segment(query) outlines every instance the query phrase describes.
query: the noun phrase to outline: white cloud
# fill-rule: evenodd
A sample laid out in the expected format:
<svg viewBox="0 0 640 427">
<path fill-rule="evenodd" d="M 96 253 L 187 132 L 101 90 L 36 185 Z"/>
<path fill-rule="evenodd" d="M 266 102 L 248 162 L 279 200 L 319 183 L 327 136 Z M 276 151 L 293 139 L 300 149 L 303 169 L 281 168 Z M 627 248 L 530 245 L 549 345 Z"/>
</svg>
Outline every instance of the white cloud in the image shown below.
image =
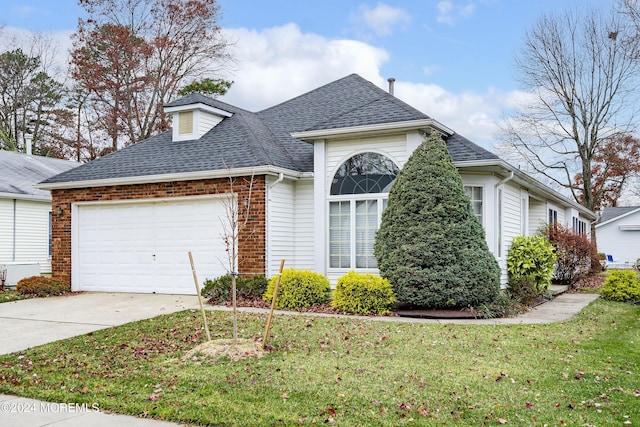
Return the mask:
<svg viewBox="0 0 640 427">
<path fill-rule="evenodd" d="M 234 47 L 234 54 L 238 60 L 236 72 L 227 77 L 235 82 L 228 94 L 221 98 L 225 102 L 253 111 L 258 111 L 287 100 L 352 73 L 357 73 L 382 88 L 387 89 L 386 79 L 382 77 L 381 67 L 390 57 L 385 50 L 358 41 L 342 39 L 338 40 L 328 39 L 314 34 L 304 33 L 294 23 L 282 26 L 260 31 L 241 29 L 225 29 L 226 36 L 237 41 Z M 394 86 L 395 96 L 471 140 L 491 150 L 504 110 L 515 108 L 530 95 L 517 91 L 505 93 L 490 88 L 483 92 L 466 91 L 462 93 L 452 93 L 437 85 L 397 80 Z M 425 69 L 425 74 L 436 67 L 431 66 Z"/>
<path fill-rule="evenodd" d="M 504 93 L 491 88 L 483 93 L 468 91 L 458 94 L 452 93 L 437 85 L 401 81 L 395 83 L 395 93 L 397 97 L 474 142 L 475 142 L 491 150 L 496 137 L 503 110 L 510 108 L 516 103 L 516 99 L 523 98 L 524 94 L 517 92 Z"/>
<path fill-rule="evenodd" d="M 367 29 L 371 30 L 376 34 L 380 36 L 387 36 L 393 33 L 398 26 L 407 26 L 411 21 L 411 17 L 405 9 L 398 8 L 379 2 L 374 9 L 362 4 L 358 9 L 358 13 L 352 16 L 353 21 L 363 24 Z"/>
<path fill-rule="evenodd" d="M 460 18 L 468 18 L 475 12 L 476 6 L 474 2 L 468 2 L 465 4 L 455 4 L 453 0 L 443 0 L 438 2 L 436 7 L 438 11 L 437 21 L 445 24 L 452 25 Z"/>
<path fill-rule="evenodd" d="M 256 111 L 276 104 L 352 73 L 356 73 L 380 85 L 384 80 L 379 74 L 380 66 L 390 57 L 386 51 L 354 40 L 338 39 L 329 39 L 313 34 L 303 33 L 295 23 L 260 31 L 241 29 L 224 29 L 225 36 L 237 42 L 232 49 L 237 61 L 236 70 L 229 78 L 235 83 L 222 100 L 246 109 Z"/>
</svg>

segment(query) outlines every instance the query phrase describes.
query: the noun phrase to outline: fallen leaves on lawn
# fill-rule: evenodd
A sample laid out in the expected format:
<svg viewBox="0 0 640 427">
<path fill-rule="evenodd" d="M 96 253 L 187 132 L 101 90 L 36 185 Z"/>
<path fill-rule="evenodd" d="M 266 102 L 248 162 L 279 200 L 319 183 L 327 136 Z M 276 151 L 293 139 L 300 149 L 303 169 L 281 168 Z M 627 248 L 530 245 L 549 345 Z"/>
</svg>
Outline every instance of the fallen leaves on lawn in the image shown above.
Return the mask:
<svg viewBox="0 0 640 427">
<path fill-rule="evenodd" d="M 244 359 L 252 357 L 260 358 L 264 356 L 265 352 L 262 348 L 260 343 L 250 339 L 238 339 L 236 344 L 233 339 L 218 339 L 205 342 L 188 351 L 183 357 L 183 361 L 190 360 L 196 360 L 198 355 L 203 355 L 211 357 L 217 360 L 222 357 L 227 357 L 234 361 L 238 361 Z"/>
</svg>

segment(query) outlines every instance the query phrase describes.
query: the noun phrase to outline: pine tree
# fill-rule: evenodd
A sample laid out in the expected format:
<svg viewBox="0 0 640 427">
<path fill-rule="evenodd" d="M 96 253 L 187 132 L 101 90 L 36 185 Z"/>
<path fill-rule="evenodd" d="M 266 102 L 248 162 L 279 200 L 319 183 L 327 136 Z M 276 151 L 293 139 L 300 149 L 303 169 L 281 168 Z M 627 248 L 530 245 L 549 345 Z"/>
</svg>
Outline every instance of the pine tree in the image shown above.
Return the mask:
<svg viewBox="0 0 640 427">
<path fill-rule="evenodd" d="M 425 308 L 456 308 L 475 307 L 493 302 L 498 294 L 500 286 L 500 269 L 495 259 L 488 249 L 483 228 L 474 215 L 469 199 L 465 194 L 461 178 L 447 150 L 444 140 L 438 134 L 432 134 L 416 149 L 400 172 L 389 194 L 388 206 L 383 214 L 380 228 L 377 234 L 374 249 L 381 275 L 391 282 L 398 301 Z"/>
</svg>

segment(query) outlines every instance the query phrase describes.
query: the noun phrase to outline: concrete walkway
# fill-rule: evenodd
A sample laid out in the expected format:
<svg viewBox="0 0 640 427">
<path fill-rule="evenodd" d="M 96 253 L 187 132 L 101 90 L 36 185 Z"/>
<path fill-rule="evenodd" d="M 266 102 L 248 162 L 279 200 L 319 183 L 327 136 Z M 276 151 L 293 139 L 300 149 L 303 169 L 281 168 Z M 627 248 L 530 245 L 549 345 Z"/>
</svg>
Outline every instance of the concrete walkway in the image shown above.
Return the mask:
<svg viewBox="0 0 640 427">
<path fill-rule="evenodd" d="M 84 293 L 65 297 L 26 300 L 0 304 L 0 354 L 5 354 L 96 330 L 186 309 L 199 308 L 196 296 L 93 293 Z M 105 427 L 109 426 L 128 427 L 177 427 L 179 424 L 100 412 L 98 408 L 70 403 L 53 403 L 7 395 L 0 395 L 0 426 L 31 427 L 77 427 L 86 426 Z M 513 318 L 491 319 L 423 319 L 396 317 L 339 316 L 344 317 L 389 322 L 480 324 L 541 324 L 569 320 L 599 296 L 594 294 L 569 294 L 565 293 L 523 315 Z M 277 311 L 281 314 L 326 317 L 337 317 L 333 315 L 318 313 L 297 313 Z M 240 308 L 240 312 L 269 313 L 266 309 Z M 207 306 L 209 310 L 231 310 L 221 306 Z"/>
</svg>

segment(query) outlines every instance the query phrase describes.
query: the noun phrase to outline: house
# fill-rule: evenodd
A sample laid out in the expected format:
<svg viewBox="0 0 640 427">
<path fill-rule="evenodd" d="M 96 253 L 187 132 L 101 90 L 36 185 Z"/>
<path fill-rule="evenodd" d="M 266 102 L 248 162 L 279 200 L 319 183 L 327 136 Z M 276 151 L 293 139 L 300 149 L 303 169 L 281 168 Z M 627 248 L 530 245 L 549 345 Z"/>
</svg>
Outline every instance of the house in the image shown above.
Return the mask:
<svg viewBox="0 0 640 427">
<path fill-rule="evenodd" d="M 627 207 L 608 207 L 603 209 L 601 217 L 595 227 L 598 250 L 606 254 L 611 258 L 608 263 L 614 266 L 635 266 L 640 258 L 640 206 L 629 206 Z"/>
<path fill-rule="evenodd" d="M 578 222 L 586 231 L 596 215 L 563 197 L 474 143 L 359 76 L 353 74 L 282 103 L 255 113 L 195 93 L 167 104 L 166 111 L 173 115 L 173 129 L 44 181 L 39 187 L 52 191 L 54 209 L 65 213 L 53 219 L 53 268 L 55 277 L 71 282 L 73 290 L 179 293 L 195 293 L 187 253 L 193 251 L 198 275 L 211 278 L 225 273 L 226 252 L 220 236 L 225 201 L 230 191 L 239 209 L 250 207 L 249 216 L 238 237 L 239 273 L 275 275 L 283 257 L 287 267 L 310 269 L 326 274 L 333 283 L 347 271 L 377 272 L 372 246 L 390 185 L 412 151 L 421 143 L 425 132 L 440 131 L 461 174 L 478 219 L 484 226 L 489 247 L 504 268 L 507 251 L 513 236 L 533 233 L 547 221 Z"/>
<path fill-rule="evenodd" d="M 75 162 L 0 150 L 0 269 L 7 269 L 7 285 L 15 285 L 18 280 L 26 276 L 51 273 L 51 193 L 33 186 L 46 178 L 68 170 L 80 164 Z"/>
</svg>

